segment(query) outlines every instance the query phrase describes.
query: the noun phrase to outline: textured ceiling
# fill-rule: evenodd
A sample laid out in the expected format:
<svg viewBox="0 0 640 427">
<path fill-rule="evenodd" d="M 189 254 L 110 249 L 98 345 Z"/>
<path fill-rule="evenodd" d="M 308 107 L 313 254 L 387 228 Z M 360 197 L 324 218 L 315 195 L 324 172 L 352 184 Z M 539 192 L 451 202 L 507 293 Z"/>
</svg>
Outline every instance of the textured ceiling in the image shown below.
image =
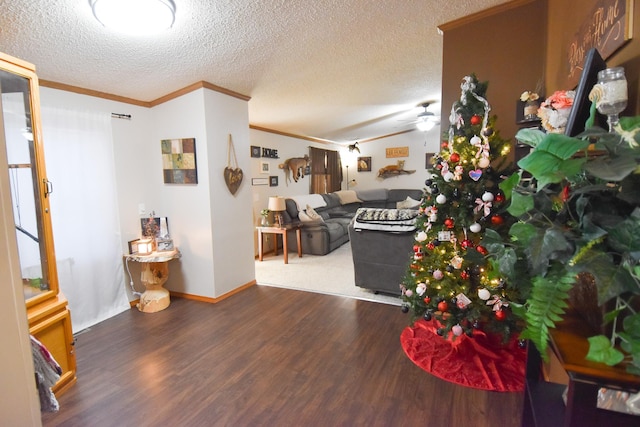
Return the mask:
<svg viewBox="0 0 640 427">
<path fill-rule="evenodd" d="M 415 126 L 409 122 L 423 109 L 414 107 L 424 101 L 437 101 L 428 109 L 438 115 L 440 111 L 442 40 L 436 26 L 508 1 L 502 0 L 269 0 L 175 0 L 177 12 L 174 26 L 162 34 L 149 37 L 135 37 L 116 34 L 103 27 L 93 17 L 88 0 L 0 0 L 0 51 L 36 64 L 38 78 L 149 102 L 201 80 L 249 96 L 249 118 L 252 125 L 292 134 L 341 142 L 367 139 L 404 131 Z"/>
</svg>

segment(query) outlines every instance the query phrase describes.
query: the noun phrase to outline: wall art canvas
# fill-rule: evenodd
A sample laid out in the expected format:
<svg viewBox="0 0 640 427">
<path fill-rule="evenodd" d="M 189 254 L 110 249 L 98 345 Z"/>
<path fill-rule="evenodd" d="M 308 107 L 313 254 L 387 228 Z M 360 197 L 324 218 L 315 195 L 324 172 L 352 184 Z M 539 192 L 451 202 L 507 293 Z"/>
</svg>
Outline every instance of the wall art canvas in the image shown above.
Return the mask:
<svg viewBox="0 0 640 427">
<path fill-rule="evenodd" d="M 358 157 L 357 160 L 357 168 L 358 172 L 370 172 L 371 170 L 371 165 L 372 159 L 369 155 L 368 157 Z"/>
<path fill-rule="evenodd" d="M 196 143 L 194 138 L 186 138 L 182 139 L 167 139 L 161 141 L 164 183 L 173 184 L 197 184 Z"/>
</svg>

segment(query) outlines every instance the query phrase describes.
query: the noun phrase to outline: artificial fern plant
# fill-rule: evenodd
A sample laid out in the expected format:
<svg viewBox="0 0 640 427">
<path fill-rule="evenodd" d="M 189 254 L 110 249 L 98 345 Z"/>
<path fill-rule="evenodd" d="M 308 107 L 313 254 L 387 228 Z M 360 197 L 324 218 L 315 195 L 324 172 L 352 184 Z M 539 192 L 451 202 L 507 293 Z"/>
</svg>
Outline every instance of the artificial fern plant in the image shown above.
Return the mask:
<svg viewBox="0 0 640 427">
<path fill-rule="evenodd" d="M 578 274 L 590 274 L 597 287 L 599 306 L 613 302 L 614 309 L 604 315 L 605 321 L 615 323 L 611 337 L 599 336 L 591 338 L 588 359 L 613 365 L 623 362 L 629 372 L 640 375 L 640 314 L 636 313 L 632 302 L 640 291 L 640 118 L 621 118 L 614 134 L 592 126 L 576 138 L 524 128 L 517 133 L 517 139 L 533 147 L 531 153 L 517 163 L 521 171 L 503 182 L 501 188 L 510 202 L 509 212 L 520 219 L 510 228 L 510 241 L 504 241 L 496 234 L 490 244 L 485 241 L 502 274 L 530 291 L 525 304 L 512 308 L 526 323 L 521 337 L 532 340 L 544 358 L 551 328 L 561 321 L 567 307 L 569 292 L 576 283 Z"/>
</svg>

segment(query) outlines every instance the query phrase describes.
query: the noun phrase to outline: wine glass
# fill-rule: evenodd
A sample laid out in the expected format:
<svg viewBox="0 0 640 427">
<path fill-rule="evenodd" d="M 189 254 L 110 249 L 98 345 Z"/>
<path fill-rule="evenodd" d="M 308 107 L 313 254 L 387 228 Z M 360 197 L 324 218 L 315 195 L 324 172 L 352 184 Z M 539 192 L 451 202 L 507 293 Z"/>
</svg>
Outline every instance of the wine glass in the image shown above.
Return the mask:
<svg viewBox="0 0 640 427">
<path fill-rule="evenodd" d="M 608 116 L 607 121 L 609 128 L 609 132 L 614 132 L 614 128 L 619 122 L 619 113 L 623 111 L 627 105 L 627 83 L 623 67 L 615 67 L 606 69 L 598 72 L 598 80 L 597 84 L 603 89 L 601 99 L 597 100 L 596 108 L 602 114 Z"/>
</svg>

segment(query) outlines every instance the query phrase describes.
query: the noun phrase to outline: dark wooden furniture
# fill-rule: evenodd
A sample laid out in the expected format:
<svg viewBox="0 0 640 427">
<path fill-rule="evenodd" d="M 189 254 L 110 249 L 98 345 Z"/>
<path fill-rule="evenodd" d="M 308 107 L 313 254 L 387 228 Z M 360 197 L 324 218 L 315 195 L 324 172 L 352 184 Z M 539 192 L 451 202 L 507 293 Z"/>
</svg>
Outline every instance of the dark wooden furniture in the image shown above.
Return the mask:
<svg viewBox="0 0 640 427">
<path fill-rule="evenodd" d="M 523 426 L 563 426 L 567 427 L 612 426 L 620 427 L 640 425 L 640 416 L 636 416 L 597 408 L 597 400 L 598 390 L 602 387 L 636 393 L 640 390 L 640 377 L 629 374 L 621 367 L 610 367 L 600 363 L 591 362 L 585 359 L 589 345 L 586 337 L 594 335 L 587 323 L 575 312 L 569 312 L 564 319 L 551 333 L 551 347 L 569 377 L 566 408 L 562 400 L 565 385 L 544 382 L 540 377 L 540 356 L 534 348 L 530 345 L 527 372 L 527 387 L 523 412 Z"/>
</svg>

